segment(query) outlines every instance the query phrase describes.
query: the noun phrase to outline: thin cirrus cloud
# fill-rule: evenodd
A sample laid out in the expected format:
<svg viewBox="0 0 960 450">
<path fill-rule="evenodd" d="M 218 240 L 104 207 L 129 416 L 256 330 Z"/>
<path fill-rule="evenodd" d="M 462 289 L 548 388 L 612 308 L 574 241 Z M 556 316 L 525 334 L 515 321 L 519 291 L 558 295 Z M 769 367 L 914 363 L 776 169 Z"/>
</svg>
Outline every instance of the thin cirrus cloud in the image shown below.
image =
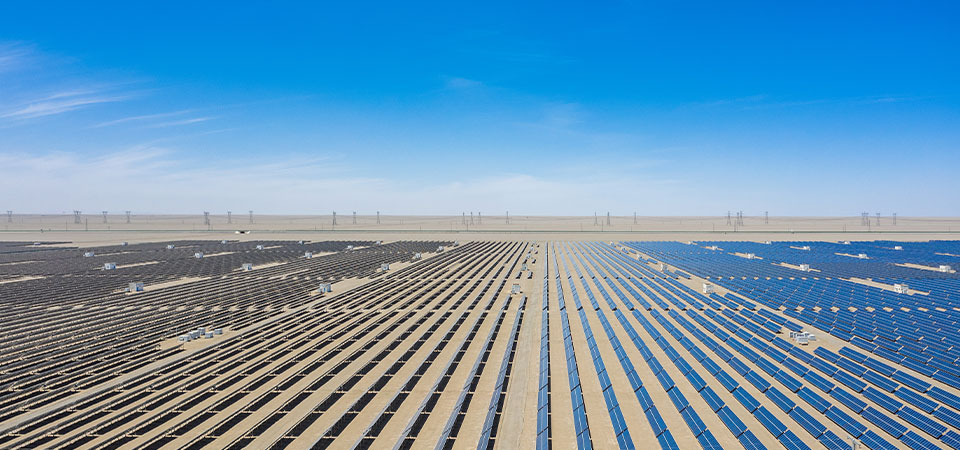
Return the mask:
<svg viewBox="0 0 960 450">
<path fill-rule="evenodd" d="M 91 91 L 63 91 L 34 100 L 10 111 L 0 114 L 0 118 L 25 120 L 61 114 L 101 104 L 120 102 L 132 98 L 133 94 L 121 94 Z"/>
</svg>

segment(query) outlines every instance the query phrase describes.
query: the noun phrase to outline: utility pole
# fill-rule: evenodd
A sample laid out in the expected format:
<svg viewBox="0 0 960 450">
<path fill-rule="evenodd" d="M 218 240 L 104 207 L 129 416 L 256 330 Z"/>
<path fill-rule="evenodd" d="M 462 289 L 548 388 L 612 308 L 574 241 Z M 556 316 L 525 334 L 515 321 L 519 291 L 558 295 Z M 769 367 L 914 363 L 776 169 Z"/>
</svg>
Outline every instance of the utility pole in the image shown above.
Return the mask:
<svg viewBox="0 0 960 450">
<path fill-rule="evenodd" d="M 377 212 L 376 215 L 377 213 L 376 223 L 378 224 L 382 223 L 380 221 L 380 213 L 378 210 Z"/>
<path fill-rule="evenodd" d="M 505 222 L 507 224 L 509 224 L 509 211 L 506 211 Z"/>
<path fill-rule="evenodd" d="M 127 210 L 126 212 L 125 210 L 126 219 L 126 223 L 129 224 L 131 223 L 131 211 Z"/>
<path fill-rule="evenodd" d="M 634 216 L 633 218 L 633 222 L 636 226 L 637 222 L 637 214 L 635 211 L 633 215 Z"/>
</svg>

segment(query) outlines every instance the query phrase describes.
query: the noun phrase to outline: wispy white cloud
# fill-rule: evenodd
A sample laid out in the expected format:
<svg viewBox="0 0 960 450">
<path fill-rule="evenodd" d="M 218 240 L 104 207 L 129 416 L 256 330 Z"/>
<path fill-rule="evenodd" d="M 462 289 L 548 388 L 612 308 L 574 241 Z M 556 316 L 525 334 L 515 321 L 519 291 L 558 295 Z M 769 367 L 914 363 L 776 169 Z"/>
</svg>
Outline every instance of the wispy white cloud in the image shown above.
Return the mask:
<svg viewBox="0 0 960 450">
<path fill-rule="evenodd" d="M 179 116 L 192 112 L 192 110 L 183 110 L 179 111 L 160 113 L 125 117 L 104 122 L 91 126 L 91 128 L 97 128 L 108 127 L 121 124 L 133 122 L 142 122 Z"/>
<path fill-rule="evenodd" d="M 0 114 L 0 118 L 24 120 L 60 114 L 100 104 L 118 102 L 130 99 L 131 94 L 114 94 L 89 90 L 70 90 L 48 95 L 30 102 L 7 112 Z"/>
<path fill-rule="evenodd" d="M 180 120 L 163 122 L 149 125 L 146 127 L 151 128 L 161 128 L 177 126 L 181 126 L 195 124 L 209 121 L 215 119 L 214 117 L 197 117 L 193 118 L 189 118 Z"/>
<path fill-rule="evenodd" d="M 0 74 L 7 72 L 11 72 L 22 68 L 29 64 L 34 52 L 31 46 L 17 42 L 0 42 Z"/>
</svg>

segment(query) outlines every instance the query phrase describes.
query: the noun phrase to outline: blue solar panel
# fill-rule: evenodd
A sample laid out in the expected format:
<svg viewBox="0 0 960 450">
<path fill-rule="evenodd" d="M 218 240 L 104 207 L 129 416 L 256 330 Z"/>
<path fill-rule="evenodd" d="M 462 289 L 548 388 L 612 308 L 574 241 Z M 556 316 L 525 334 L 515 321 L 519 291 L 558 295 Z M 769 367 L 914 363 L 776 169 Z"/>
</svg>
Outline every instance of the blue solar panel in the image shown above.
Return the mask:
<svg viewBox="0 0 960 450">
<path fill-rule="evenodd" d="M 698 436 L 706 430 L 707 428 L 700 418 L 692 408 L 685 408 L 681 413 L 681 415 L 691 431 L 694 436 Z"/>
<path fill-rule="evenodd" d="M 880 374 L 870 370 L 868 370 L 861 375 L 864 379 L 878 387 L 888 392 L 894 392 L 899 385 L 899 384 Z"/>
<path fill-rule="evenodd" d="M 900 440 L 909 447 L 914 450 L 936 450 L 940 448 L 912 431 L 908 431 Z"/>
<path fill-rule="evenodd" d="M 661 371 L 655 375 L 665 391 L 671 390 L 675 385 L 675 383 L 666 371 Z"/>
<path fill-rule="evenodd" d="M 848 347 L 842 347 L 838 353 L 843 356 L 860 363 L 863 363 L 867 356 L 862 353 L 852 349 Z"/>
<path fill-rule="evenodd" d="M 773 377 L 777 380 L 792 392 L 796 392 L 803 387 L 803 384 L 795 378 L 784 371 L 780 371 Z"/>
<path fill-rule="evenodd" d="M 805 444 L 799 437 L 790 430 L 786 430 L 783 434 L 780 435 L 778 439 L 784 447 L 788 450 L 810 450 L 810 447 Z"/>
<path fill-rule="evenodd" d="M 813 371 L 809 371 L 802 377 L 824 392 L 827 393 L 833 389 L 835 385 Z"/>
<path fill-rule="evenodd" d="M 733 391 L 739 387 L 739 383 L 738 383 L 724 371 L 722 370 L 715 374 L 715 378 L 729 391 Z"/>
<path fill-rule="evenodd" d="M 754 415 L 760 422 L 775 438 L 778 437 L 786 431 L 787 427 L 768 410 L 764 407 L 760 405 L 753 413 Z"/>
<path fill-rule="evenodd" d="M 767 381 L 756 372 L 752 370 L 743 375 L 751 384 L 753 384 L 760 392 L 764 392 L 771 387 L 770 383 Z"/>
<path fill-rule="evenodd" d="M 867 446 L 872 450 L 897 450 L 897 447 L 884 439 L 872 430 L 868 430 L 860 438 L 861 442 Z"/>
<path fill-rule="evenodd" d="M 681 412 L 686 409 L 689 405 L 689 403 L 680 391 L 679 389 L 671 389 L 668 393 L 669 397 L 675 406 L 677 410 Z"/>
<path fill-rule="evenodd" d="M 732 392 L 734 396 L 744 407 L 748 412 L 754 412 L 760 405 L 758 401 L 754 397 L 748 393 L 741 387 L 736 389 Z"/>
<path fill-rule="evenodd" d="M 728 407 L 724 406 L 716 412 L 720 418 L 735 437 L 738 437 L 747 430 L 746 426 Z"/>
<path fill-rule="evenodd" d="M 938 387 L 933 387 L 928 393 L 931 397 L 953 408 L 953 409 L 960 410 L 960 396 L 950 393 Z"/>
<path fill-rule="evenodd" d="M 903 405 L 903 403 L 888 395 L 884 394 L 873 388 L 867 388 L 863 393 L 863 395 L 888 411 L 895 414 Z"/>
<path fill-rule="evenodd" d="M 741 434 L 738 438 L 742 446 L 747 450 L 766 450 L 766 448 L 755 436 L 752 431 L 748 430 Z"/>
<path fill-rule="evenodd" d="M 691 370 L 685 374 L 686 377 L 695 390 L 699 392 L 706 386 L 706 383 L 699 375 L 695 370 Z"/>
<path fill-rule="evenodd" d="M 724 406 L 724 402 L 714 391 L 711 387 L 708 386 L 701 390 L 700 393 L 702 397 L 711 409 L 715 412 Z"/>
<path fill-rule="evenodd" d="M 907 428 L 883 412 L 872 407 L 867 407 L 861 414 L 863 417 L 881 429 L 895 438 L 898 439 L 907 431 Z"/>
<path fill-rule="evenodd" d="M 658 436 L 658 442 L 662 450 L 680 450 L 679 446 L 668 429 Z"/>
<path fill-rule="evenodd" d="M 921 392 L 925 392 L 932 388 L 930 384 L 902 371 L 896 371 L 891 377 L 896 380 Z"/>
<path fill-rule="evenodd" d="M 937 406 L 936 402 L 933 401 L 907 388 L 899 388 L 894 394 L 901 399 L 927 413 L 932 413 Z"/>
<path fill-rule="evenodd" d="M 942 436 L 940 440 L 944 443 L 957 450 L 960 450 L 960 434 L 952 430 L 947 432 L 944 436 Z"/>
<path fill-rule="evenodd" d="M 845 441 L 833 432 L 827 429 L 818 439 L 828 450 L 849 450 L 851 446 L 848 442 Z"/>
<path fill-rule="evenodd" d="M 858 438 L 866 431 L 866 427 L 858 422 L 849 415 L 841 410 L 837 407 L 832 407 L 824 413 L 827 417 L 842 428 L 854 438 Z"/>
<path fill-rule="evenodd" d="M 946 423 L 957 429 L 960 429 L 960 414 L 944 406 L 939 406 L 933 413 L 934 416 Z"/>
<path fill-rule="evenodd" d="M 945 426 L 935 421 L 928 416 L 912 408 L 906 406 L 896 413 L 897 415 L 916 427 L 935 438 L 938 438 L 944 434 L 947 430 Z"/>
<path fill-rule="evenodd" d="M 650 425 L 653 430 L 655 436 L 658 436 L 666 430 L 668 429 L 660 414 L 655 406 L 654 406 L 649 409 L 645 411 L 646 418 Z"/>
<path fill-rule="evenodd" d="M 704 432 L 697 437 L 698 440 L 703 450 L 723 450 L 723 448 L 716 439 L 712 433 L 708 430 L 704 430 Z"/>
<path fill-rule="evenodd" d="M 819 438 L 827 428 L 812 416 L 801 408 L 797 407 L 790 411 L 789 415 L 799 424 L 812 436 L 815 438 Z"/>
<path fill-rule="evenodd" d="M 858 414 L 866 407 L 866 403 L 841 388 L 836 388 L 829 394 Z"/>
<path fill-rule="evenodd" d="M 796 392 L 799 396 L 818 411 L 823 414 L 830 406 L 830 403 L 828 402 L 819 395 L 807 387 L 805 387 Z"/>
</svg>

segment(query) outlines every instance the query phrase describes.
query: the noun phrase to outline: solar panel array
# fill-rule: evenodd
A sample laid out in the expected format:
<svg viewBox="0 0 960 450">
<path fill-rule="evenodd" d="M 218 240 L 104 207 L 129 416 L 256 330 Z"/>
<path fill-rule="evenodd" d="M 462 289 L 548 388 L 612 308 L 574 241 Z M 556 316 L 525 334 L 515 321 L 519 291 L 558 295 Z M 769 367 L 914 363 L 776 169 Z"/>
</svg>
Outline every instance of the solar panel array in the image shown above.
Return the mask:
<svg viewBox="0 0 960 450">
<path fill-rule="evenodd" d="M 25 279 L 0 285 L 0 377 L 0 446 L 16 448 L 644 448 L 847 449 L 853 437 L 865 448 L 960 448 L 959 276 L 938 266 L 957 264 L 958 242 L 694 242 L 469 242 L 459 246 L 436 241 L 294 243 L 285 241 L 238 243 L 193 241 L 92 249 L 61 248 L 19 243 L 1 246 L 0 273 Z M 221 338 L 167 345 L 186 329 L 221 326 L 230 330 Z M 146 280 L 147 292 L 132 294 L 116 291 L 128 279 Z M 790 332 L 812 332 L 818 338 L 804 346 L 790 338 Z M 323 296 L 314 293 L 320 280 L 345 288 Z M 116 273 L 95 268 L 104 258 L 118 262 Z M 34 291 L 58 286 L 77 289 L 46 296 Z M 400 263 L 402 268 L 379 272 L 381 263 Z M 241 261 L 258 265 L 254 271 L 237 271 Z M 716 286 L 713 293 L 702 293 L 704 282 Z M 905 293 L 894 292 L 894 284 L 910 286 Z M 216 257 L 193 258 L 197 250 Z M 323 256 L 304 259 L 304 250 Z"/>
</svg>

